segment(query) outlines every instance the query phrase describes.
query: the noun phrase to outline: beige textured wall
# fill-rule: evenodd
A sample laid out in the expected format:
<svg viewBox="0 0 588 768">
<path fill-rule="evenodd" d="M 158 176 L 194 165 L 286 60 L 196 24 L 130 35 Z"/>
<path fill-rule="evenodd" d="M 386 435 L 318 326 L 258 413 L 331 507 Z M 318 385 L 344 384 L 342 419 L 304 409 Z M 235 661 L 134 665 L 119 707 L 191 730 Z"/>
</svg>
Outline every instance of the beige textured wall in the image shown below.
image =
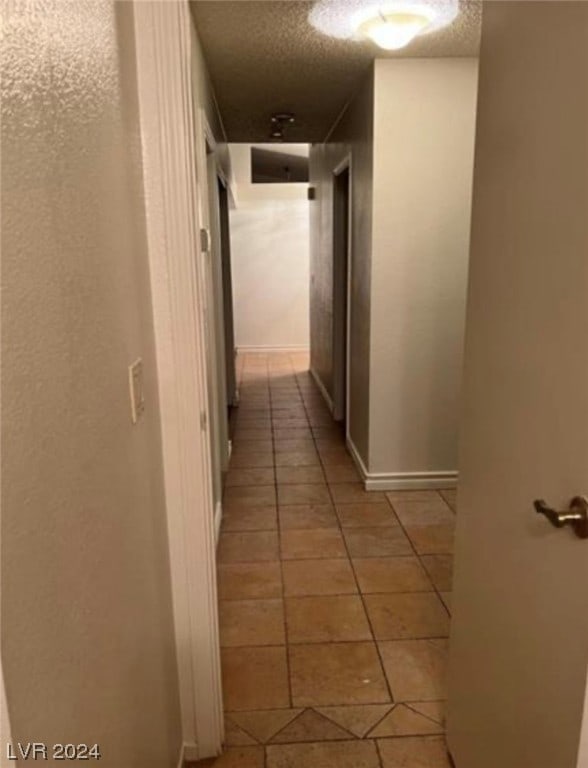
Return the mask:
<svg viewBox="0 0 588 768">
<path fill-rule="evenodd" d="M 161 768 L 176 765 L 180 743 L 178 699 L 162 479 L 156 381 L 143 207 L 131 4 L 89 0 L 18 3 L 18 10 L 2 10 L 5 33 L 2 45 L 2 409 L 2 658 L 14 740 L 100 742 L 105 768 Z M 144 361 L 146 411 L 141 423 L 131 426 L 126 366 L 140 355 Z"/>
<path fill-rule="evenodd" d="M 427 59 L 377 60 L 375 65 L 374 184 L 371 321 L 370 424 L 369 472 L 377 473 L 422 473 L 457 470 L 458 423 L 468 263 L 477 81 L 477 58 Z"/>
<path fill-rule="evenodd" d="M 310 155 L 310 184 L 316 188 L 316 199 L 311 204 L 311 366 L 331 396 L 333 392 L 332 347 L 333 321 L 333 172 L 346 155 L 352 153 L 352 246 L 351 269 L 352 274 L 350 324 L 350 435 L 364 462 L 368 462 L 369 360 L 372 211 L 373 148 L 373 73 L 371 69 L 355 97 L 325 143 L 312 145 Z"/>
</svg>

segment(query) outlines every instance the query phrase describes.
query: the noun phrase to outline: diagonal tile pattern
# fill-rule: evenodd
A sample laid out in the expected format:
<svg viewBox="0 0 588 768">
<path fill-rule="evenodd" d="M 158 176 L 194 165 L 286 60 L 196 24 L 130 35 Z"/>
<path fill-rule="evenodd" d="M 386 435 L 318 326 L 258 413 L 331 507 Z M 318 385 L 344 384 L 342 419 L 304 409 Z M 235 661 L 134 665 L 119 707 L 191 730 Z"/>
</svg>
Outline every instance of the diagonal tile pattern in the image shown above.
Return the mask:
<svg viewBox="0 0 588 768">
<path fill-rule="evenodd" d="M 287 743 L 326 741 L 337 741 L 353 739 L 354 735 L 342 728 L 326 717 L 312 709 L 307 709 L 289 725 L 273 737 L 272 743 Z"/>
<path fill-rule="evenodd" d="M 226 718 L 226 750 L 222 757 L 203 765 L 233 768 L 450 768 L 444 741 L 445 658 L 447 650 L 456 490 L 366 492 L 345 445 L 342 429 L 334 422 L 308 371 L 308 357 L 301 354 L 249 354 L 238 358 L 240 402 L 232 421 L 233 454 L 225 482 L 224 513 L 218 549 L 219 608 Z"/>
</svg>

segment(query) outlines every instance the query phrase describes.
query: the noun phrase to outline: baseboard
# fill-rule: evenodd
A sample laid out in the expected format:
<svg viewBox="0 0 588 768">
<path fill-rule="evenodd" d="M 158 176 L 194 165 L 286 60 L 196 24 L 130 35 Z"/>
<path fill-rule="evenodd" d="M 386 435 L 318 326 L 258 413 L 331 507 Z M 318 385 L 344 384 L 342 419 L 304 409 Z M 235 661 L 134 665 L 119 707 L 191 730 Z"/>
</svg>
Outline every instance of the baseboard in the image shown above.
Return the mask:
<svg viewBox="0 0 588 768">
<path fill-rule="evenodd" d="M 332 399 L 326 389 L 320 378 L 313 368 L 310 366 L 310 373 L 313 379 L 324 399 L 332 415 L 334 409 L 334 404 Z"/>
<path fill-rule="evenodd" d="M 442 489 L 455 487 L 458 480 L 458 471 L 435 471 L 388 473 L 369 473 L 352 439 L 348 436 L 346 442 L 348 448 L 360 474 L 366 490 L 370 491 L 415 490 Z"/>
<path fill-rule="evenodd" d="M 243 345 L 237 347 L 237 353 L 241 354 L 246 353 L 281 353 L 304 352 L 309 352 L 310 350 L 309 345 L 283 345 L 279 346 L 265 345 Z"/>
<path fill-rule="evenodd" d="M 178 768 L 184 768 L 185 763 L 188 762 L 192 763 L 199 761 L 199 753 L 197 745 L 193 744 L 185 743 L 182 748 L 182 752 L 181 761 L 178 766 Z"/>
<path fill-rule="evenodd" d="M 457 484 L 458 478 L 458 474 L 455 470 L 454 472 L 426 472 L 404 473 L 373 473 L 368 475 L 364 482 L 366 490 L 382 491 L 401 490 L 418 490 L 454 488 Z"/>
<path fill-rule="evenodd" d="M 346 437 L 346 445 L 349 451 L 359 473 L 361 478 L 365 486 L 366 480 L 369 474 L 361 456 L 353 441 L 348 434 Z"/>
<path fill-rule="evenodd" d="M 216 505 L 214 517 L 215 541 L 218 544 L 223 513 L 222 504 L 219 500 Z"/>
</svg>

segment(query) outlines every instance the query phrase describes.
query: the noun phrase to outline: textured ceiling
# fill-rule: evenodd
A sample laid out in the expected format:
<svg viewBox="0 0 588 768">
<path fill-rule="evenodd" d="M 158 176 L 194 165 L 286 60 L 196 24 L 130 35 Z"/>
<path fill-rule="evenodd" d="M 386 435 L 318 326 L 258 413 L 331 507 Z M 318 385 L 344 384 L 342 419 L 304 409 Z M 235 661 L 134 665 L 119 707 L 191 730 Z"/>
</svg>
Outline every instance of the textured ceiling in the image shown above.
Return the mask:
<svg viewBox="0 0 588 768">
<path fill-rule="evenodd" d="M 192 0 L 191 7 L 229 140 L 235 142 L 259 142 L 268 140 L 271 113 L 283 111 L 295 112 L 297 123 L 286 134 L 287 141 L 310 142 L 323 140 L 344 106 L 351 97 L 374 57 L 424 57 L 477 56 L 479 45 L 481 3 L 476 0 L 460 0 L 461 14 L 450 27 L 422 36 L 401 52 L 388 53 L 376 48 L 372 43 L 340 40 L 325 36 L 310 26 L 307 16 L 314 3 L 301 0 Z"/>
</svg>

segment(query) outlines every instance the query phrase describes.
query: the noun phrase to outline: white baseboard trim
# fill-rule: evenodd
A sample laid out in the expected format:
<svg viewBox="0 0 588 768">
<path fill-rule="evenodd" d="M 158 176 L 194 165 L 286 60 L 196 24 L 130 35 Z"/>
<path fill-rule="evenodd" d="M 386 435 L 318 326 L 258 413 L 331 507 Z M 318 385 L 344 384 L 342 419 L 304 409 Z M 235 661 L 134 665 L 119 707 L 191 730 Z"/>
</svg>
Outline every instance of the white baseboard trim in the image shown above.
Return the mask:
<svg viewBox="0 0 588 768">
<path fill-rule="evenodd" d="M 457 485 L 458 477 L 457 471 L 451 472 L 426 472 L 404 473 L 374 473 L 369 475 L 364 481 L 366 490 L 378 490 L 382 491 L 401 490 L 416 490 L 439 489 L 453 488 Z"/>
<path fill-rule="evenodd" d="M 324 399 L 328 407 L 330 412 L 333 413 L 334 409 L 334 404 L 332 399 L 326 389 L 320 378 L 313 368 L 311 366 L 309 370 L 313 379 Z"/>
<path fill-rule="evenodd" d="M 216 756 L 205 755 L 201 756 L 198 745 L 194 743 L 184 743 L 181 749 L 180 758 L 178 764 L 178 768 L 187 768 L 186 764 L 198 763 L 202 759 L 208 760 Z"/>
<path fill-rule="evenodd" d="M 304 352 L 309 352 L 310 350 L 309 345 L 283 345 L 279 346 L 265 345 L 244 345 L 236 347 L 237 353 L 241 354 L 248 353 L 281 353 Z"/>
<path fill-rule="evenodd" d="M 458 471 L 434 471 L 387 473 L 370 473 L 365 466 L 364 462 L 351 438 L 347 436 L 347 446 L 362 478 L 366 490 L 371 491 L 414 490 L 441 489 L 454 487 L 458 480 Z"/>
<path fill-rule="evenodd" d="M 219 500 L 216 505 L 214 517 L 215 543 L 218 544 L 223 513 L 222 504 Z"/>
<path fill-rule="evenodd" d="M 186 761 L 187 762 L 196 762 L 200 759 L 199 752 L 198 748 L 196 744 L 184 743 L 182 750 L 182 754 L 181 761 L 179 764 L 179 768 L 183 768 Z"/>
</svg>

